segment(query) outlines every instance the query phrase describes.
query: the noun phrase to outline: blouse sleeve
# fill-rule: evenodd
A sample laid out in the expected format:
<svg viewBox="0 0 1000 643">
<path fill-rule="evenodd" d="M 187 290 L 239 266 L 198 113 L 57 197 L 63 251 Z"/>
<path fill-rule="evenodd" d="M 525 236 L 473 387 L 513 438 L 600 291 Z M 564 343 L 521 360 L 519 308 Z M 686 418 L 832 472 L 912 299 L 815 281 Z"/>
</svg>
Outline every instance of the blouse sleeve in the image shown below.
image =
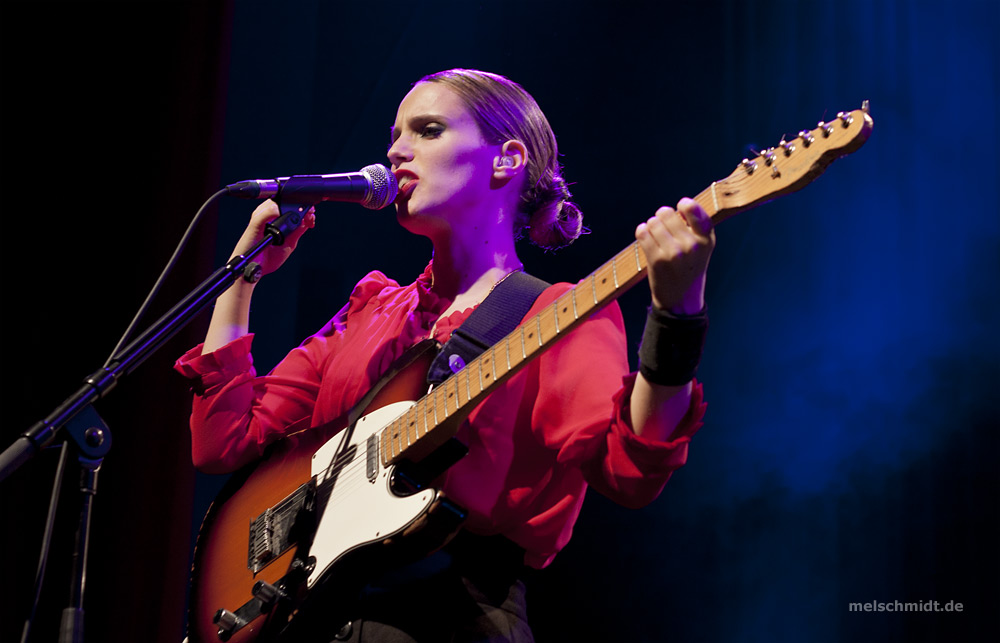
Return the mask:
<svg viewBox="0 0 1000 643">
<path fill-rule="evenodd" d="M 228 473 L 259 459 L 267 446 L 290 431 L 311 420 L 321 382 L 323 365 L 327 357 L 336 351 L 352 315 L 364 307 L 369 300 L 389 282 L 381 273 L 372 273 L 356 286 L 349 301 L 325 327 L 292 351 L 267 376 L 257 377 L 251 354 L 252 334 L 239 338 L 211 353 L 202 355 L 202 345 L 190 350 L 175 363 L 175 370 L 191 380 L 193 393 L 191 423 L 193 464 L 205 473 Z"/>
<path fill-rule="evenodd" d="M 686 463 L 689 442 L 702 423 L 705 408 L 701 384 L 695 383 L 689 411 L 665 442 L 637 436 L 631 427 L 630 398 L 636 375 L 628 373 L 627 344 L 620 308 L 613 302 L 540 358 L 539 394 L 534 408 L 532 422 L 536 437 L 549 447 L 557 450 L 560 466 L 578 466 L 590 486 L 618 503 L 630 507 L 642 507 L 657 497 L 673 471 Z"/>
</svg>

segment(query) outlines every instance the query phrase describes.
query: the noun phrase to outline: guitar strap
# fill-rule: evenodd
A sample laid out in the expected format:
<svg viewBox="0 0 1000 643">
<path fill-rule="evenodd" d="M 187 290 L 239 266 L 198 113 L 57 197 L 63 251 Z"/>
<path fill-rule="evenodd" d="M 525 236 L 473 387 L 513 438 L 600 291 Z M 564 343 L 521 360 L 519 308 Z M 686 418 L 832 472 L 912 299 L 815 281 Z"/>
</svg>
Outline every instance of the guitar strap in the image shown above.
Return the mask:
<svg viewBox="0 0 1000 643">
<path fill-rule="evenodd" d="M 427 382 L 437 386 L 453 374 L 458 372 L 484 351 L 496 344 L 516 328 L 538 297 L 550 284 L 542 280 L 519 271 L 510 274 L 498 283 L 484 300 L 452 335 L 433 361 L 428 373 Z"/>
</svg>

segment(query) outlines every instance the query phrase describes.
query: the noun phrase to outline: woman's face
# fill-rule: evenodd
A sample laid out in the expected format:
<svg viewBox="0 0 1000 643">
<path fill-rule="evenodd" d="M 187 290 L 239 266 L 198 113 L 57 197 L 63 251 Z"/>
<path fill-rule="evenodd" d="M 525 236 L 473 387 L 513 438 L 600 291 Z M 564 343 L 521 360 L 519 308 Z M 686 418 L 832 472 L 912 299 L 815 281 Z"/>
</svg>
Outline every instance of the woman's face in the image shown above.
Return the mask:
<svg viewBox="0 0 1000 643">
<path fill-rule="evenodd" d="M 396 201 L 397 216 L 404 227 L 414 232 L 432 235 L 434 230 L 451 228 L 463 222 L 475 225 L 477 213 L 489 211 L 494 162 L 501 149 L 501 145 L 491 145 L 485 142 L 471 113 L 456 93 L 442 83 L 424 82 L 416 85 L 401 102 L 392 131 L 392 143 L 387 155 L 400 186 L 399 196 Z"/>
</svg>

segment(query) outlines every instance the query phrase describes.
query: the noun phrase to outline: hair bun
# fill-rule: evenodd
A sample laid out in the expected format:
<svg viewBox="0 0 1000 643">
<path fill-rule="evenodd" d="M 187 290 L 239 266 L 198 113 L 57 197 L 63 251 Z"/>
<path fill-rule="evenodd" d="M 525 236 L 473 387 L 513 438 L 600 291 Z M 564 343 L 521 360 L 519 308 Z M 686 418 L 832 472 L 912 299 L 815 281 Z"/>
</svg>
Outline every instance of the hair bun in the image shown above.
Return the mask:
<svg viewBox="0 0 1000 643">
<path fill-rule="evenodd" d="M 558 200 L 540 208 L 531 216 L 528 236 L 532 243 L 546 250 L 555 250 L 569 245 L 583 233 L 583 214 L 576 204 L 566 200 Z"/>
</svg>

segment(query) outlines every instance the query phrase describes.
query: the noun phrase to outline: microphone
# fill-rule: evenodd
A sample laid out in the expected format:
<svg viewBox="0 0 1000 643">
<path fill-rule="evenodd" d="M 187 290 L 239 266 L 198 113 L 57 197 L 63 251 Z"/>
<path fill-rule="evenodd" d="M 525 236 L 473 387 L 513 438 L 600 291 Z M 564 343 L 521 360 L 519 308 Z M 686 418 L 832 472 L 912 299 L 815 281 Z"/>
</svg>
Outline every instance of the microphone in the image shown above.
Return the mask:
<svg viewBox="0 0 1000 643">
<path fill-rule="evenodd" d="M 398 184 L 394 175 L 384 165 L 374 164 L 362 168 L 359 172 L 321 175 L 300 175 L 270 179 L 247 180 L 225 186 L 228 194 L 239 198 L 262 199 L 274 197 L 284 203 L 297 203 L 313 205 L 322 201 L 330 201 L 359 203 L 365 208 L 377 210 L 385 207 L 394 201 L 398 193 Z"/>
</svg>

